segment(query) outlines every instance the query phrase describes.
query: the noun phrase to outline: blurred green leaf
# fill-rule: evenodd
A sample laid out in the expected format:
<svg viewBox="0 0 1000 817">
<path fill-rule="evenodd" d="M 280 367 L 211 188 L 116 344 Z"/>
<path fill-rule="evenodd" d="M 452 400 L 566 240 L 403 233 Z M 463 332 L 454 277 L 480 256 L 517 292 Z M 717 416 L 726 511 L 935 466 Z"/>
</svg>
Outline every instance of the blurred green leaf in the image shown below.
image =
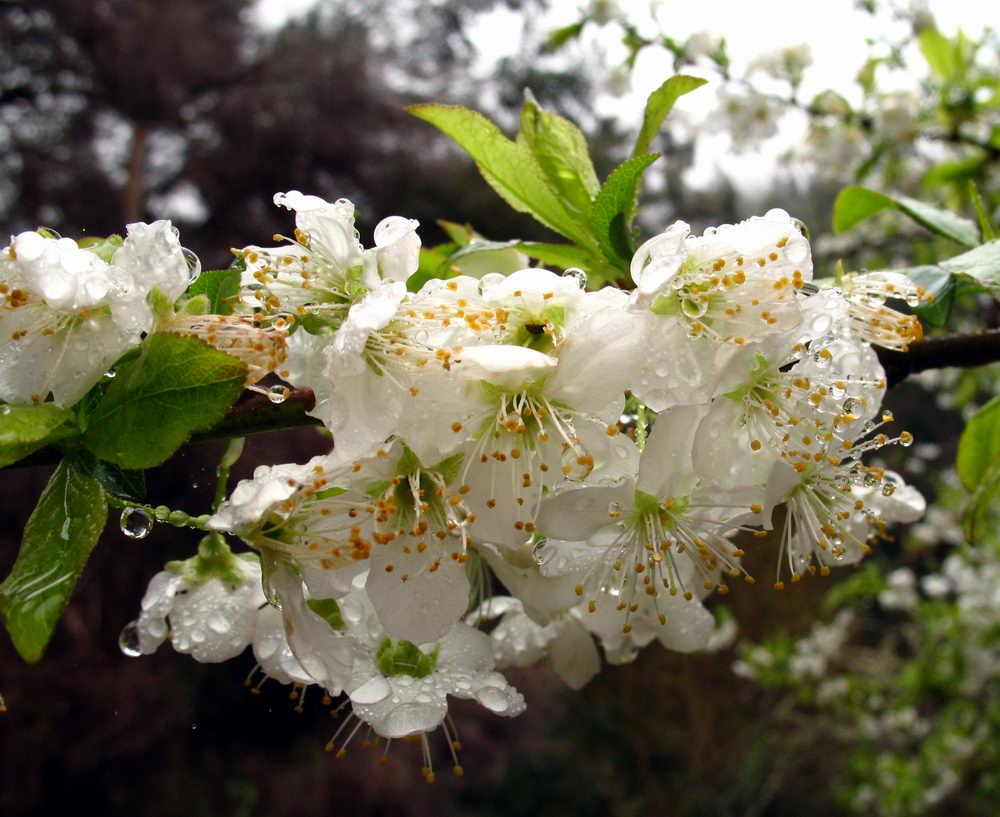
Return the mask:
<svg viewBox="0 0 1000 817">
<path fill-rule="evenodd" d="M 546 180 L 543 172 L 527 147 L 511 141 L 491 122 L 479 113 L 463 107 L 427 103 L 407 107 L 410 113 L 436 127 L 450 137 L 471 156 L 485 179 L 509 205 L 519 212 L 529 213 L 544 225 L 577 243 L 585 246 L 591 243 L 589 232 L 565 207 L 559 197 Z"/>
<path fill-rule="evenodd" d="M 550 33 L 546 39 L 544 49 L 549 52 L 555 52 L 572 40 L 578 38 L 587 22 L 587 18 L 581 20 L 555 30 Z"/>
<path fill-rule="evenodd" d="M 833 227 L 835 232 L 842 232 L 851 228 L 860 222 L 886 209 L 896 209 L 931 231 L 969 247 L 975 247 L 979 242 L 978 230 L 972 221 L 950 212 L 907 197 L 892 197 L 860 186 L 848 186 L 841 191 L 834 204 Z"/>
<path fill-rule="evenodd" d="M 685 75 L 675 75 L 667 80 L 649 95 L 646 103 L 642 126 L 631 154 L 633 158 L 646 154 L 660 130 L 665 119 L 679 98 L 707 83 L 706 79 Z"/>
<path fill-rule="evenodd" d="M 932 28 L 925 28 L 919 35 L 919 41 L 920 49 L 932 72 L 942 79 L 948 81 L 955 77 L 957 67 L 955 59 L 955 51 L 951 42 L 937 30 Z"/>
<path fill-rule="evenodd" d="M 63 460 L 52 476 L 25 527 L 17 559 L 10 574 L 0 587 L 0 610 L 15 647 L 24 660 L 34 664 L 41 658 L 87 560 L 103 529 L 107 514 L 104 492 L 97 480 L 83 472 L 69 460 Z"/>
<path fill-rule="evenodd" d="M 236 358 L 211 348 L 197 339 L 166 333 L 155 333 L 145 340 L 140 357 L 121 368 L 92 417 L 83 439 L 86 446 L 99 458 L 125 469 L 145 469 L 161 464 L 196 431 L 205 431 L 219 421 L 243 390 L 246 366 Z"/>
<path fill-rule="evenodd" d="M 1000 299 L 1000 240 L 993 240 L 967 252 L 941 262 L 940 266 L 953 274 L 966 276 L 985 287 L 992 293 L 994 297 Z"/>
<path fill-rule="evenodd" d="M 1000 396 L 994 398 L 982 407 L 969 422 L 960 437 L 956 465 L 956 469 L 963 484 L 967 490 L 974 491 L 982 484 L 992 464 L 1000 458 Z"/>
<path fill-rule="evenodd" d="M 470 224 L 461 224 L 438 218 L 437 223 L 455 245 L 462 246 L 469 243 L 476 234 Z"/>
<path fill-rule="evenodd" d="M 989 466 L 983 475 L 981 481 L 973 492 L 962 519 L 963 533 L 967 542 L 974 545 L 979 538 L 982 531 L 995 510 L 998 498 L 1000 498 L 1000 457 L 997 457 Z"/>
<path fill-rule="evenodd" d="M 607 179 L 594 204 L 590 223 L 595 237 L 607 260 L 626 271 L 635 249 L 631 231 L 631 224 L 639 187 L 643 173 L 662 154 L 652 153 L 630 159 L 618 166 Z"/>
<path fill-rule="evenodd" d="M 944 326 L 949 316 L 954 302 L 955 292 L 955 283 L 950 272 L 936 265 L 925 265 L 905 269 L 901 271 L 925 289 L 926 293 L 933 296 L 933 300 L 915 308 L 914 312 L 921 320 L 934 326 Z"/>
<path fill-rule="evenodd" d="M 541 108 L 530 92 L 526 91 L 520 119 L 520 128 L 516 141 L 529 149 L 552 188 L 585 220 L 589 215 L 593 199 L 599 191 L 600 185 L 589 152 L 585 137 L 575 124 L 560 116 Z"/>
<path fill-rule="evenodd" d="M 452 273 L 442 267 L 451 253 L 459 246 L 453 242 L 432 247 L 420 247 L 418 270 L 407 279 L 406 285 L 409 292 L 416 292 L 430 280 L 443 277 L 452 277 Z"/>
<path fill-rule="evenodd" d="M 985 207 L 979 191 L 974 181 L 969 180 L 968 185 L 969 196 L 973 203 L 982 236 L 984 241 L 988 242 L 992 241 L 996 238 L 996 234 Z"/>
<path fill-rule="evenodd" d="M 563 270 L 574 267 L 578 267 L 588 271 L 599 264 L 599 260 L 589 250 L 570 244 L 555 244 L 535 242 L 521 242 L 518 246 L 522 252 L 546 265 L 555 266 Z"/>
</svg>

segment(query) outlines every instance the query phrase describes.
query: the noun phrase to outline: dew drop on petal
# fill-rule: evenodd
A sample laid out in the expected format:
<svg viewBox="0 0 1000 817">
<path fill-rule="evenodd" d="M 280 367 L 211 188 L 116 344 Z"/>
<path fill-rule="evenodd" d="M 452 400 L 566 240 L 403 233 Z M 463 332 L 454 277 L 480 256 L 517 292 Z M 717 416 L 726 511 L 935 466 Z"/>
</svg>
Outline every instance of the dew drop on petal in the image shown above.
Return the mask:
<svg viewBox="0 0 1000 817">
<path fill-rule="evenodd" d="M 882 487 L 881 495 L 888 497 L 893 495 L 896 489 L 896 485 L 891 482 L 886 482 Z"/>
<path fill-rule="evenodd" d="M 136 507 L 130 507 L 123 510 L 120 520 L 120 527 L 123 533 L 128 537 L 134 539 L 144 539 L 151 531 L 154 524 L 152 517 L 144 509 Z"/>
<path fill-rule="evenodd" d="M 562 276 L 575 280 L 578 285 L 581 289 L 586 289 L 588 281 L 587 274 L 581 269 L 573 267 L 565 270 Z"/>
<path fill-rule="evenodd" d="M 843 413 L 846 415 L 855 415 L 860 407 L 860 402 L 853 398 L 849 398 L 843 402 Z"/>
<path fill-rule="evenodd" d="M 544 539 L 540 539 L 532 548 L 531 555 L 536 564 L 541 565 L 543 562 L 543 552 L 546 542 Z"/>
<path fill-rule="evenodd" d="M 181 248 L 188 267 L 188 285 L 194 283 L 200 275 L 201 269 L 201 262 L 197 255 L 192 251 L 186 248 Z"/>
<path fill-rule="evenodd" d="M 281 404 L 288 398 L 290 391 L 287 386 L 275 385 L 268 390 L 267 396 L 270 401 L 275 404 Z"/>
<path fill-rule="evenodd" d="M 121 652 L 128 657 L 137 657 L 141 655 L 140 642 L 137 621 L 130 621 L 122 630 L 119 636 L 118 642 Z"/>
</svg>

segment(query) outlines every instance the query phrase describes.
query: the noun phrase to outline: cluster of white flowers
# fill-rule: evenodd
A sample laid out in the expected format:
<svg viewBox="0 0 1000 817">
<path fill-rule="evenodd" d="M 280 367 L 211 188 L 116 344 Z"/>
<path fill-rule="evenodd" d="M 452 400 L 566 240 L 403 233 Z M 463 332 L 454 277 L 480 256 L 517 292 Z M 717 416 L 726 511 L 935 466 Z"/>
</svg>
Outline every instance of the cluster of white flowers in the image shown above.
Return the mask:
<svg viewBox="0 0 1000 817">
<path fill-rule="evenodd" d="M 0 399 L 9 403 L 41 402 L 51 394 L 56 405 L 69 406 L 77 402 L 125 352 L 137 345 L 153 324 L 153 313 L 146 296 L 156 287 L 172 300 L 180 296 L 200 270 L 195 258 L 180 246 L 176 229 L 167 220 L 148 224 L 130 224 L 124 241 L 107 241 L 86 249 L 49 231 L 19 233 L 0 254 Z"/>
<path fill-rule="evenodd" d="M 887 297 L 917 303 L 923 292 L 893 273 L 846 277 L 838 288 L 815 285 L 808 242 L 793 219 L 780 210 L 694 236 L 681 221 L 641 246 L 630 265 L 635 288 L 588 291 L 584 274 L 536 269 L 431 280 L 413 293 L 406 287 L 420 257 L 416 222 L 393 216 L 377 226 L 372 250 L 361 247 L 350 205 L 291 192 L 274 199 L 297 213 L 294 237 L 275 247 L 244 248 L 243 310 L 258 326 L 288 332 L 287 355 L 277 372 L 287 383 L 316 393 L 314 413 L 333 435 L 334 449 L 305 463 L 263 466 L 239 485 L 208 521 L 210 530 L 237 536 L 258 553 L 263 576 L 242 561 L 209 587 L 203 571 L 174 567 L 152 581 L 138 625 L 138 651 L 151 651 L 173 630 L 173 645 L 201 660 L 224 660 L 251 643 L 264 676 L 345 696 L 352 714 L 330 746 L 341 753 L 363 724 L 388 740 L 442 728 L 453 745 L 446 696 L 469 697 L 502 716 L 519 714 L 525 701 L 495 669 L 547 661 L 570 686 L 580 688 L 599 670 L 599 645 L 609 663 L 627 662 L 652 640 L 685 653 L 711 647 L 716 626 L 703 601 L 735 578 L 753 582 L 741 558 L 775 527 L 776 587 L 859 560 L 889 523 L 919 516 L 924 502 L 896 476 L 861 459 L 864 453 L 913 437 L 884 431 L 893 418 L 880 407 L 887 381 L 870 343 L 902 348 L 921 333 L 918 321 L 884 306 Z M 493 596 L 489 576 L 495 576 L 509 595 Z"/>
</svg>

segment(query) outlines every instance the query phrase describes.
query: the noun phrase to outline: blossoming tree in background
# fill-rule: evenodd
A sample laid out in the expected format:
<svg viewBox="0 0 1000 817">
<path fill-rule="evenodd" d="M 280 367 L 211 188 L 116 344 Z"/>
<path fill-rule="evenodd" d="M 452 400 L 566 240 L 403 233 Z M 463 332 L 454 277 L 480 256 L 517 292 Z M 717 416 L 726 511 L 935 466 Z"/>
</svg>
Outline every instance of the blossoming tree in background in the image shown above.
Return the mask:
<svg viewBox="0 0 1000 817">
<path fill-rule="evenodd" d="M 941 319 L 959 287 L 1000 294 L 1000 246 L 985 206 L 974 220 L 915 200 L 854 188 L 837 205 L 842 227 L 892 207 L 956 245 L 928 279 L 908 270 L 815 269 L 806 226 L 781 209 L 695 235 L 682 220 L 641 242 L 635 222 L 643 174 L 660 156 L 650 148 L 673 105 L 705 80 L 677 74 L 651 94 L 631 155 L 601 182 L 577 127 L 526 97 L 516 141 L 468 108 L 427 104 L 410 111 L 456 140 L 502 199 L 566 239 L 562 243 L 488 241 L 469 227 L 449 225 L 451 243 L 423 248 L 415 220 L 393 215 L 380 222 L 367 249 L 354 226 L 354 205 L 293 191 L 275 194 L 274 203 L 289 210 L 289 232 L 236 250 L 232 267 L 202 272 L 168 222 L 128 225 L 127 236 L 77 242 L 40 230 L 15 235 L 0 260 L 0 465 L 59 462 L 23 533 L 20 555 L 0 590 L 5 625 L 22 658 L 38 662 L 111 509 L 119 509 L 125 535 L 144 538 L 156 522 L 198 530 L 197 552 L 152 576 L 136 619 L 122 630 L 122 650 L 137 656 L 169 644 L 201 662 L 226 661 L 252 648 L 260 675 L 335 705 L 343 720 L 326 748 L 342 757 L 356 740 L 418 739 L 424 778 L 433 782 L 435 757 L 462 774 L 448 697 L 471 699 L 500 716 L 518 716 L 526 702 L 499 670 L 547 661 L 571 688 L 584 687 L 605 661 L 625 664 L 652 642 L 685 653 L 711 649 L 726 639 L 709 606 L 739 581 L 764 594 L 858 563 L 900 524 L 920 520 L 925 500 L 880 458 L 915 441 L 882 404 L 886 390 L 911 372 L 997 359 L 996 334 L 923 339 L 923 324 Z M 219 466 L 215 501 L 199 515 L 146 502 L 144 471 L 166 462 L 190 439 L 230 439 Z M 227 481 L 246 434 L 321 422 L 315 457 L 305 463 L 267 464 L 232 488 Z M 972 492 L 966 534 L 976 540 L 999 480 L 992 405 L 970 424 L 961 472 Z M 797 666 L 795 678 L 826 670 Z M 754 675 L 752 655 L 740 672 Z"/>
</svg>

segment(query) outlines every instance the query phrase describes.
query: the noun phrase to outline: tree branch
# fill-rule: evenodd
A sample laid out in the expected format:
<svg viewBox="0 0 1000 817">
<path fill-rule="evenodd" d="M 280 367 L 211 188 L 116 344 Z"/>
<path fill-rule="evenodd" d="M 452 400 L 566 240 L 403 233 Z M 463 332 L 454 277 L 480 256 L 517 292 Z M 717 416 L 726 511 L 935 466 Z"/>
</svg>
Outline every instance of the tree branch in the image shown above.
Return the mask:
<svg viewBox="0 0 1000 817">
<path fill-rule="evenodd" d="M 992 329 L 980 333 L 951 335 L 930 338 L 911 344 L 908 352 L 899 352 L 881 348 L 876 349 L 880 361 L 885 369 L 888 385 L 892 387 L 905 380 L 908 376 L 929 370 L 951 367 L 969 368 L 1000 361 L 1000 329 Z"/>
<path fill-rule="evenodd" d="M 978 333 L 959 334 L 930 338 L 911 344 L 909 352 L 899 352 L 881 348 L 875 350 L 885 370 L 888 386 L 896 386 L 911 375 L 929 370 L 952 367 L 968 368 L 1000 362 L 1000 328 Z M 192 436 L 188 444 L 194 444 L 295 428 L 320 425 L 320 421 L 308 414 L 315 404 L 315 396 L 311 389 L 294 389 L 283 402 L 275 404 L 266 396 L 254 393 L 247 394 L 234 405 L 219 424 L 210 430 Z M 49 446 L 1 470 L 57 463 L 64 454 L 59 448 Z"/>
</svg>

